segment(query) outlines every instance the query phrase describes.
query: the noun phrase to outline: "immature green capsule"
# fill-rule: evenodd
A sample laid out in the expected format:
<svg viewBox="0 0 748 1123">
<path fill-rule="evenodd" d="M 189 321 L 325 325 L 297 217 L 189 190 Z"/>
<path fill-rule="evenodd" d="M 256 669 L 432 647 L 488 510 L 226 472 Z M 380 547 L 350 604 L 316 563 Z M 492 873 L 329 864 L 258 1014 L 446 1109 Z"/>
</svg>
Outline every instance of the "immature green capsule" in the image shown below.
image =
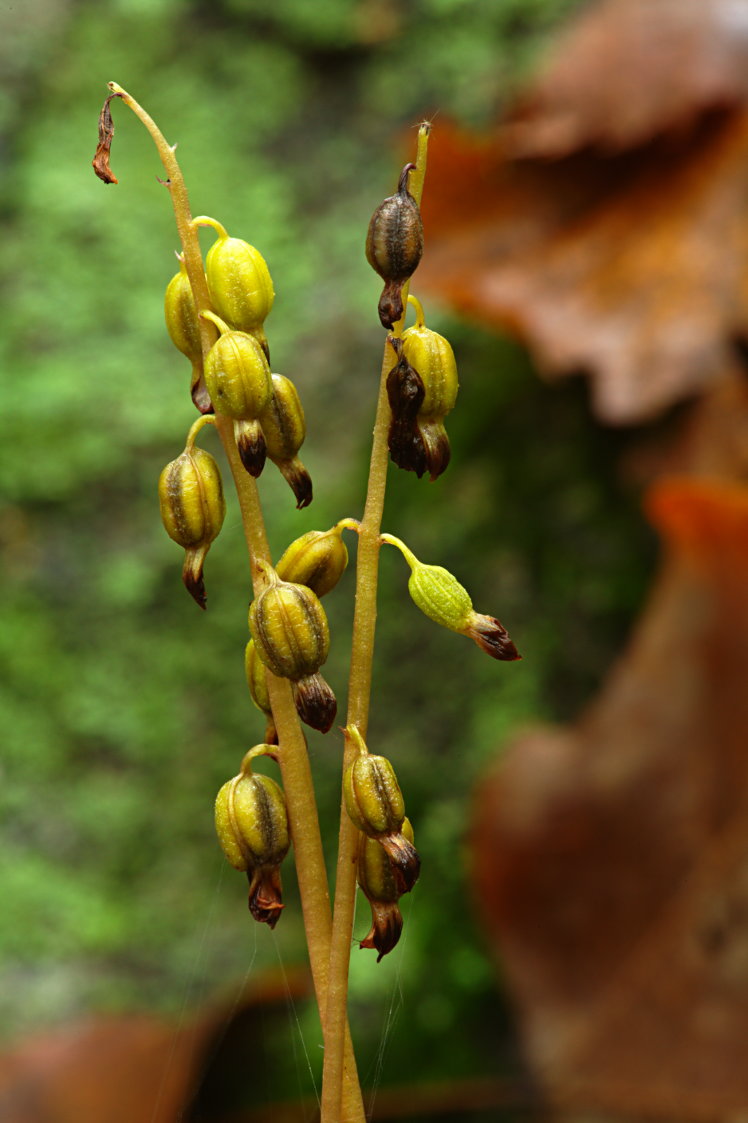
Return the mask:
<svg viewBox="0 0 748 1123">
<path fill-rule="evenodd" d="M 304 721 L 325 733 L 331 727 L 337 708 L 333 692 L 318 672 L 328 656 L 330 637 L 326 614 L 317 596 L 304 585 L 282 581 L 271 567 L 262 562 L 267 585 L 251 604 L 249 612 L 249 627 L 256 646 L 257 655 L 274 674 L 292 680 L 296 704 Z"/>
<path fill-rule="evenodd" d="M 245 757 L 241 772 L 220 789 L 215 804 L 215 822 L 219 843 L 233 868 L 247 872 L 249 883 L 249 907 L 255 919 L 274 928 L 283 907 L 279 868 L 289 849 L 290 841 L 285 797 L 279 785 L 268 776 L 252 773 L 248 759 L 253 751 Z"/>
<path fill-rule="evenodd" d="M 359 751 L 344 775 L 343 792 L 348 815 L 359 830 L 369 837 L 377 840 L 384 848 L 390 860 L 393 873 L 401 893 L 411 890 L 418 876 L 421 862 L 413 845 L 403 836 L 404 802 L 392 764 L 384 757 L 370 754 L 356 726 L 347 726 L 346 737 L 353 740 Z"/>
<path fill-rule="evenodd" d="M 277 563 L 276 570 L 282 580 L 300 584 L 309 588 L 320 598 L 337 585 L 348 563 L 348 550 L 342 538 L 342 528 L 339 524 L 327 531 L 309 531 L 291 543 Z"/>
<path fill-rule="evenodd" d="M 407 187 L 409 173 L 416 167 L 410 162 L 404 167 L 399 180 L 397 192 L 383 201 L 375 211 L 370 221 L 366 244 L 366 256 L 371 266 L 385 282 L 378 309 L 381 324 L 389 330 L 403 316 L 402 286 L 415 270 L 423 253 L 423 228 L 419 207 Z"/>
<path fill-rule="evenodd" d="M 507 631 L 498 619 L 475 612 L 468 592 L 449 571 L 442 567 L 427 565 L 419 561 L 401 541 L 393 536 L 386 534 L 381 539 L 398 547 L 411 568 L 408 588 L 412 599 L 422 612 L 436 623 L 455 632 L 468 636 L 484 651 L 496 660 L 513 661 L 521 658 Z"/>
<path fill-rule="evenodd" d="M 158 489 L 162 522 L 169 536 L 186 550 L 182 576 L 185 586 L 201 608 L 206 608 L 206 597 L 203 576 L 203 566 L 209 547 L 220 531 L 225 515 L 225 503 L 219 467 L 210 453 L 191 444 L 188 439 L 188 445 L 180 456 L 165 467 L 160 475 Z"/>
<path fill-rule="evenodd" d="M 267 347 L 262 326 L 274 303 L 274 290 L 267 264 L 258 250 L 242 239 L 229 237 L 224 227 L 213 219 L 202 217 L 194 221 L 199 225 L 212 225 L 218 234 L 218 238 L 206 255 L 206 273 L 211 300 L 218 313 L 232 328 L 256 335 L 262 347 Z"/>
<path fill-rule="evenodd" d="M 372 925 L 369 932 L 360 943 L 359 947 L 375 949 L 378 953 L 377 962 L 394 948 L 398 942 L 402 931 L 403 919 L 397 903 L 402 893 L 400 885 L 394 874 L 389 857 L 379 841 L 362 834 L 360 838 L 357 862 L 357 882 L 369 901 L 372 915 Z M 414 845 L 414 834 L 408 817 L 403 820 L 402 834 L 410 844 Z"/>
<path fill-rule="evenodd" d="M 279 469 L 289 484 L 297 500 L 297 509 L 309 506 L 313 497 L 311 478 L 297 454 L 305 439 L 306 431 L 304 412 L 294 383 L 284 376 L 272 373 L 272 396 L 260 419 L 267 446 L 267 454 Z"/>
<path fill-rule="evenodd" d="M 199 324 L 193 296 L 183 257 L 179 255 L 180 269 L 172 278 L 166 289 L 164 306 L 167 331 L 173 343 L 192 363 L 191 393 L 196 407 L 203 413 L 210 412 L 211 404 L 203 374 L 203 359 Z"/>
</svg>

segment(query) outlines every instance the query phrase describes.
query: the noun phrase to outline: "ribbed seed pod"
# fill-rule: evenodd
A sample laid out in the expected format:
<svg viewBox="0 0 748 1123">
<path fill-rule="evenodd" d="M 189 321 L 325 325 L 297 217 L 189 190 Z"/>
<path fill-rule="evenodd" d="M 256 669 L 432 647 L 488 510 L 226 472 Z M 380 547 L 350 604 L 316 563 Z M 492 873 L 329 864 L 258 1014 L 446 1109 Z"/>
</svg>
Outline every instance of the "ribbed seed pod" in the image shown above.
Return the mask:
<svg viewBox="0 0 748 1123">
<path fill-rule="evenodd" d="M 416 324 L 403 334 L 403 355 L 420 376 L 424 389 L 423 399 L 418 409 L 415 426 L 421 440 L 426 467 L 432 480 L 436 479 L 447 468 L 450 458 L 450 447 L 443 420 L 455 405 L 458 389 L 458 379 L 454 354 L 450 344 L 445 338 L 425 326 L 422 307 L 419 301 L 411 295 L 408 301 L 414 305 L 417 315 Z"/>
<path fill-rule="evenodd" d="M 348 550 L 342 538 L 342 528 L 339 524 L 327 531 L 309 531 L 291 543 L 277 563 L 276 571 L 282 580 L 300 584 L 309 588 L 320 598 L 337 585 L 348 563 Z"/>
<path fill-rule="evenodd" d="M 357 862 L 357 882 L 369 901 L 372 915 L 372 925 L 369 932 L 360 943 L 359 947 L 375 949 L 378 953 L 377 962 L 394 948 L 398 942 L 402 931 L 403 919 L 397 903 L 402 893 L 399 883 L 394 874 L 389 857 L 379 841 L 362 834 L 360 838 Z M 402 834 L 410 844 L 414 846 L 414 834 L 408 817 L 403 820 Z"/>
<path fill-rule="evenodd" d="M 409 172 L 415 168 L 413 163 L 405 165 L 399 180 L 397 192 L 383 201 L 375 211 L 370 221 L 366 244 L 366 256 L 371 266 L 385 282 L 378 309 L 381 324 L 389 330 L 403 316 L 402 286 L 415 270 L 423 253 L 423 228 L 419 207 L 407 187 Z"/>
<path fill-rule="evenodd" d="M 411 568 L 408 588 L 412 599 L 422 612 L 436 623 L 455 632 L 468 636 L 484 651 L 496 660 L 513 661 L 521 658 L 507 631 L 498 619 L 475 612 L 468 592 L 449 571 L 442 567 L 427 565 L 419 561 L 401 541 L 393 536 L 386 534 L 381 539 L 398 547 Z"/>
<path fill-rule="evenodd" d="M 356 726 L 347 726 L 346 737 L 354 741 L 359 753 L 346 770 L 343 786 L 344 798 L 348 815 L 361 832 L 379 842 L 384 848 L 391 862 L 393 874 L 402 893 L 410 890 L 417 879 L 420 867 L 420 859 L 412 844 L 403 836 L 404 802 L 392 764 L 384 757 L 370 754 Z"/>
<path fill-rule="evenodd" d="M 284 376 L 272 373 L 272 396 L 260 419 L 267 446 L 267 454 L 288 482 L 296 498 L 298 510 L 311 504 L 313 495 L 311 478 L 297 454 L 305 439 L 306 431 L 304 412 L 294 383 Z"/>
<path fill-rule="evenodd" d="M 256 646 L 257 655 L 275 675 L 293 680 L 296 705 L 304 721 L 323 732 L 328 731 L 334 720 L 337 708 L 333 692 L 318 671 L 325 661 L 329 650 L 329 629 L 325 612 L 317 596 L 304 585 L 282 581 L 273 568 L 262 562 L 267 585 L 251 604 L 249 614 L 249 627 Z"/>
<path fill-rule="evenodd" d="M 424 388 L 424 396 L 418 410 L 420 416 L 426 418 L 443 418 L 454 408 L 458 391 L 458 379 L 455 358 L 451 345 L 445 338 L 425 325 L 423 311 L 420 301 L 410 294 L 409 301 L 416 308 L 416 323 L 404 332 L 402 338 L 402 347 L 405 358 L 418 372 Z"/>
<path fill-rule="evenodd" d="M 266 667 L 259 658 L 256 651 L 254 641 L 250 640 L 247 644 L 245 650 L 245 672 L 250 695 L 255 706 L 265 714 L 267 719 L 265 738 L 265 742 L 269 744 L 277 744 L 278 738 L 273 719 L 266 678 Z"/>
<path fill-rule="evenodd" d="M 212 225 L 218 234 L 218 238 L 206 255 L 206 273 L 211 300 L 219 315 L 233 328 L 254 335 L 265 351 L 267 344 L 262 326 L 273 305 L 274 295 L 272 280 L 265 260 L 257 249 L 242 239 L 229 237 L 224 227 L 215 220 L 203 216 L 194 221 L 199 225 Z"/>
<path fill-rule="evenodd" d="M 176 348 L 190 360 L 192 365 L 191 393 L 195 406 L 203 413 L 209 412 L 212 407 L 203 374 L 203 359 L 199 324 L 193 295 L 186 269 L 183 256 L 178 254 L 180 269 L 172 278 L 166 289 L 164 306 L 167 331 Z"/>
<path fill-rule="evenodd" d="M 230 329 L 227 324 L 212 312 L 206 311 L 200 314 L 218 327 L 220 335 L 208 354 L 205 364 L 205 379 L 210 396 L 216 409 L 243 424 L 235 425 L 235 435 L 242 462 L 249 473 L 255 477 L 260 475 L 265 462 L 266 444 L 259 418 L 270 402 L 273 389 L 270 369 L 265 354 L 255 338 L 248 333 Z"/>
<path fill-rule="evenodd" d="M 255 919 L 274 928 L 283 907 L 279 868 L 289 849 L 290 841 L 285 797 L 279 785 L 268 776 L 252 773 L 248 758 L 265 747 L 259 746 L 245 757 L 241 772 L 220 789 L 215 804 L 215 822 L 219 842 L 228 860 L 236 869 L 247 872 L 249 883 L 249 907 Z"/>
<path fill-rule="evenodd" d="M 225 515 L 225 502 L 219 468 L 211 454 L 189 443 L 182 454 L 163 469 L 159 478 L 158 489 L 162 522 L 169 536 L 186 550 L 182 576 L 185 586 L 201 608 L 206 608 L 206 597 L 203 576 L 203 566 L 209 547 L 220 531 Z"/>
</svg>

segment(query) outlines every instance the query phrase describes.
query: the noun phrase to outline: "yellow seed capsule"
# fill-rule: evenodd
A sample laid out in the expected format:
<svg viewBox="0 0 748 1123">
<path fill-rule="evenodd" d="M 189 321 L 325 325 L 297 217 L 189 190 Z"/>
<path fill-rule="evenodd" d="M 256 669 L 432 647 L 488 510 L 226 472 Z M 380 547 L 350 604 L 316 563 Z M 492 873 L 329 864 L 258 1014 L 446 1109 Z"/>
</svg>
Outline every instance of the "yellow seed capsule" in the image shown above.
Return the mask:
<svg viewBox="0 0 748 1123">
<path fill-rule="evenodd" d="M 278 744 L 278 737 L 273 718 L 267 685 L 266 668 L 257 656 L 254 643 L 251 639 L 245 647 L 245 673 L 251 698 L 256 707 L 266 715 L 265 743 L 273 745 Z"/>
<path fill-rule="evenodd" d="M 379 315 L 382 325 L 390 330 L 403 315 L 403 305 L 401 291 L 402 286 L 415 270 L 423 253 L 423 228 L 419 207 L 407 187 L 409 172 L 415 168 L 415 164 L 406 164 L 400 176 L 397 192 L 383 201 L 375 211 L 370 221 L 366 244 L 366 256 L 371 266 L 386 283 L 379 301 Z"/>
<path fill-rule="evenodd" d="M 272 393 L 271 373 L 264 352 L 253 336 L 243 331 L 233 330 L 215 314 L 205 310 L 201 315 L 215 324 L 221 334 L 207 356 L 205 367 L 205 378 L 211 398 L 217 410 L 237 420 L 256 420 L 269 404 Z"/>
<path fill-rule="evenodd" d="M 282 581 L 270 567 L 264 567 L 268 582 L 265 588 L 250 605 L 249 625 L 259 658 L 276 675 L 296 681 L 317 672 L 326 660 L 329 649 L 329 629 L 325 612 L 319 600 L 311 590 L 303 585 Z"/>
<path fill-rule="evenodd" d="M 343 787 L 344 799 L 349 816 L 359 830 L 382 845 L 390 861 L 392 872 L 401 893 L 410 891 L 419 875 L 420 861 L 417 851 L 403 833 L 404 802 L 392 765 L 385 757 L 370 755 L 356 725 L 350 725 L 345 729 L 346 738 L 353 741 L 359 753 L 345 771 Z"/>
<path fill-rule="evenodd" d="M 285 797 L 279 785 L 269 777 L 251 772 L 250 758 L 265 750 L 266 746 L 258 746 L 245 757 L 241 772 L 220 789 L 215 804 L 215 822 L 219 843 L 232 866 L 247 873 L 249 880 L 249 906 L 255 919 L 274 927 L 282 907 L 279 867 L 289 849 L 290 841 Z"/>
<path fill-rule="evenodd" d="M 311 589 L 318 597 L 322 597 L 338 583 L 348 563 L 348 550 L 342 538 L 342 528 L 339 524 L 325 532 L 311 530 L 290 544 L 278 562 L 276 568 L 277 573 L 283 580 L 304 585 Z"/>
<path fill-rule="evenodd" d="M 377 963 L 398 944 L 404 921 L 397 903 L 402 893 L 400 882 L 394 875 L 390 859 L 379 841 L 360 835 L 357 865 L 357 876 L 358 884 L 369 900 L 372 916 L 372 924 L 369 932 L 360 942 L 360 949 L 369 948 L 378 951 Z M 402 833 L 406 840 L 413 846 L 414 838 L 410 822 L 406 817 L 403 822 Z"/>
<path fill-rule="evenodd" d="M 443 418 L 451 411 L 455 404 L 458 391 L 458 379 L 455 358 L 451 345 L 445 338 L 425 326 L 423 310 L 419 301 L 411 295 L 408 299 L 415 306 L 417 318 L 415 325 L 405 331 L 402 337 L 403 354 L 411 366 L 418 372 L 424 386 L 424 397 L 418 408 L 419 416 L 431 419 Z"/>
<path fill-rule="evenodd" d="M 305 439 L 306 431 L 304 412 L 294 383 L 284 376 L 272 373 L 272 396 L 260 419 L 267 446 L 267 454 L 279 469 L 291 487 L 296 497 L 298 510 L 307 506 L 312 500 L 312 481 L 297 454 Z"/>
<path fill-rule="evenodd" d="M 248 686 L 252 700 L 257 708 L 267 715 L 271 713 L 271 708 L 267 685 L 265 666 L 257 655 L 254 641 L 250 640 L 247 644 L 245 650 L 245 672 Z"/>
<path fill-rule="evenodd" d="M 209 412 L 211 404 L 203 375 L 203 359 L 199 324 L 193 296 L 183 257 L 179 255 L 180 269 L 171 280 L 166 289 L 164 306 L 166 326 L 170 337 L 177 349 L 190 359 L 192 366 L 191 392 L 195 406 L 203 413 Z"/>
<path fill-rule="evenodd" d="M 266 262 L 258 250 L 242 239 L 229 237 L 223 225 L 208 216 L 201 216 L 193 221 L 196 226 L 212 226 L 219 236 L 208 252 L 206 259 L 206 273 L 211 300 L 219 314 L 231 327 L 248 333 L 261 332 L 262 326 L 273 305 L 274 297 L 273 285 Z"/>
<path fill-rule="evenodd" d="M 404 815 L 404 802 L 392 764 L 384 757 L 362 752 L 345 772 L 344 792 L 347 811 L 351 819 L 360 830 L 370 837 L 379 838 L 385 834 L 401 831 Z"/>
<path fill-rule="evenodd" d="M 169 336 L 177 349 L 193 361 L 202 360 L 202 351 L 200 331 L 194 299 L 183 257 L 180 255 L 180 269 L 172 278 L 167 286 L 165 296 L 165 320 Z"/>
<path fill-rule="evenodd" d="M 203 564 L 210 545 L 220 531 L 225 515 L 225 502 L 219 468 L 215 460 L 208 452 L 192 445 L 188 439 L 188 445 L 180 456 L 165 467 L 160 475 L 158 487 L 161 517 L 164 527 L 171 538 L 186 550 L 183 572 L 183 582 L 200 607 L 205 608 L 206 600 L 203 578 Z"/>
</svg>

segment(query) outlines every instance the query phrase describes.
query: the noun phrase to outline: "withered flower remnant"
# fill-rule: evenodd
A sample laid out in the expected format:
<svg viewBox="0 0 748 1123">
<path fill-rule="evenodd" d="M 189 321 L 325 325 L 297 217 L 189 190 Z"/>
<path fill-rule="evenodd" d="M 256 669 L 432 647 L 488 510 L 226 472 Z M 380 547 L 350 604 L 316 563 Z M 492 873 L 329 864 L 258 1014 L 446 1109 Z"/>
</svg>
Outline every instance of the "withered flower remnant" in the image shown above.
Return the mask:
<svg viewBox="0 0 748 1123">
<path fill-rule="evenodd" d="M 360 943 L 359 947 L 378 950 L 377 963 L 398 944 L 404 921 L 397 903 L 402 894 L 402 889 L 394 873 L 389 856 L 379 841 L 361 833 L 357 861 L 357 882 L 369 901 L 372 915 L 372 927 Z M 413 846 L 414 836 L 410 820 L 405 816 L 402 825 L 402 835 Z"/>
<path fill-rule="evenodd" d="M 380 321 L 390 331 L 403 314 L 402 286 L 411 276 L 419 264 L 423 251 L 423 227 L 419 206 L 408 190 L 408 179 L 410 171 L 415 169 L 415 165 L 411 163 L 405 165 L 400 176 L 397 192 L 383 201 L 375 211 L 370 221 L 366 243 L 366 255 L 370 265 L 385 282 L 378 306 Z"/>
</svg>

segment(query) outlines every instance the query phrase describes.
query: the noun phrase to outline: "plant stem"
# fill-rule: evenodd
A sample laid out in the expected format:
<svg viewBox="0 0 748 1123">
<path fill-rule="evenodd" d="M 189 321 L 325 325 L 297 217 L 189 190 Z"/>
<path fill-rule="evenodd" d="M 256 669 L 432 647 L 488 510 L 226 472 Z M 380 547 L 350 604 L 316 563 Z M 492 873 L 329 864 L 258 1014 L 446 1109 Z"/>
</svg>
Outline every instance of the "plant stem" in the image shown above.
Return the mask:
<svg viewBox="0 0 748 1123">
<path fill-rule="evenodd" d="M 294 704 L 290 683 L 267 672 L 268 688 L 280 749 L 278 756 L 288 808 L 307 943 L 316 996 L 321 1018 L 326 1007 L 332 922 L 328 886 L 314 790 L 305 739 Z M 201 254 L 197 227 L 193 225 L 187 190 L 173 147 L 169 145 L 151 117 L 125 90 L 112 81 L 108 88 L 125 102 L 146 127 L 154 142 L 165 170 L 187 271 L 198 311 L 212 310 Z M 242 466 L 233 434 L 233 420 L 217 412 L 215 423 L 235 482 L 249 555 L 253 588 L 259 573 L 253 559 L 271 560 L 257 485 Z M 345 1117 L 355 1123 L 364 1123 L 364 1111 L 348 1027 L 346 1022 L 339 1030 L 341 1043 L 345 1053 L 346 1082 L 344 1091 Z M 215 325 L 200 316 L 201 345 L 205 357 L 217 336 Z"/>
<path fill-rule="evenodd" d="M 388 435 L 390 412 L 386 386 L 387 375 L 398 358 L 386 341 L 383 355 L 365 508 L 359 531 L 357 558 L 356 595 L 349 680 L 347 726 L 355 725 L 365 739 L 368 725 L 375 633 L 380 535 L 385 499 L 388 462 Z M 325 1045 L 321 1123 L 338 1123 L 345 1072 L 342 1039 L 347 1019 L 347 994 L 356 889 L 356 864 L 359 832 L 348 816 L 342 796 L 327 1004 L 324 1015 Z M 410 177 L 409 191 L 420 205 L 425 175 L 430 126 L 425 122 L 419 129 L 416 166 Z M 357 753 L 354 742 L 346 737 L 343 775 Z M 392 332 L 396 337 L 402 334 L 405 313 Z M 407 309 L 408 282 L 402 289 L 403 307 Z"/>
</svg>

